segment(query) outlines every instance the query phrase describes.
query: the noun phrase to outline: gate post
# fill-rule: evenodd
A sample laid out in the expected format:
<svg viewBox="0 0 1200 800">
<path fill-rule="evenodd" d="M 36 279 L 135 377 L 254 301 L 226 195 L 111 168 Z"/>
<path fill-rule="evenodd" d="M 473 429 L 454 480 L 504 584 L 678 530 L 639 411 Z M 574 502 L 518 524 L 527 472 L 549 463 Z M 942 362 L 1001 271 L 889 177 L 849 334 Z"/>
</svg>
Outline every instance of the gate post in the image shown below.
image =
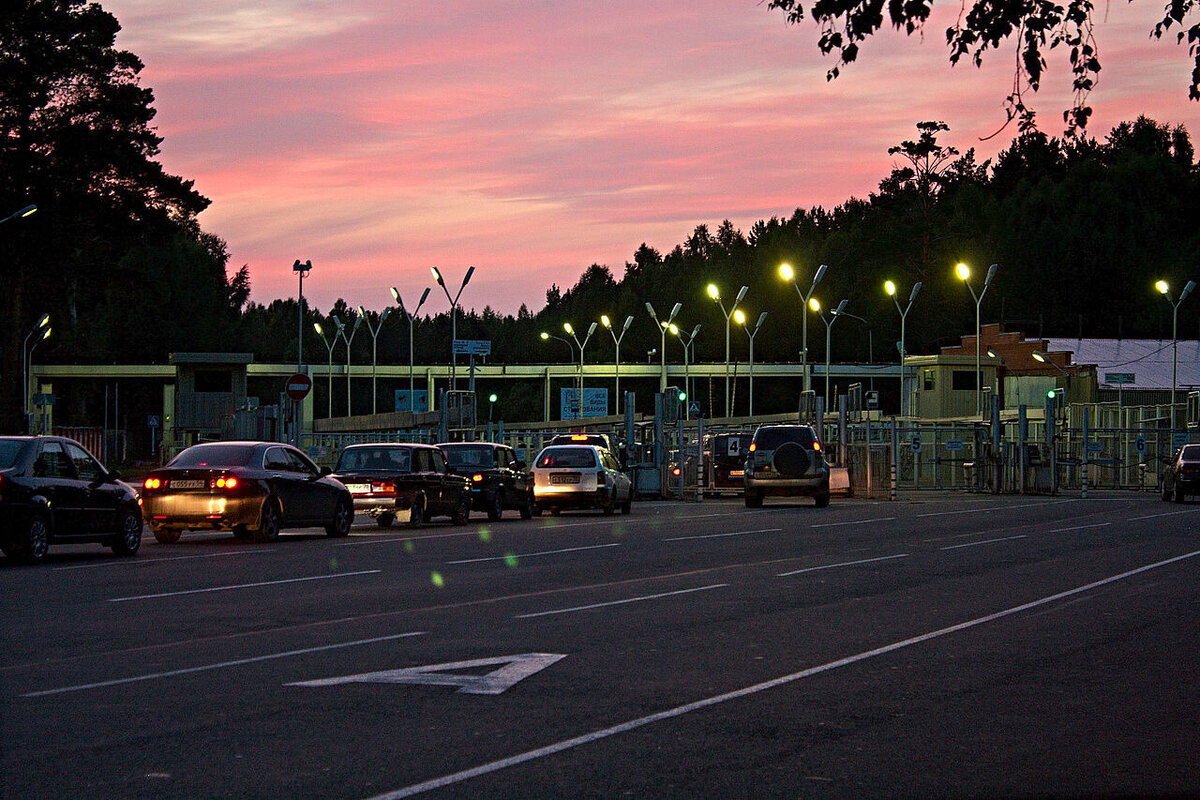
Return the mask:
<svg viewBox="0 0 1200 800">
<path fill-rule="evenodd" d="M 889 500 L 894 502 L 897 498 L 898 465 L 899 451 L 899 434 L 896 417 L 893 416 L 891 422 L 891 449 L 890 486 Z"/>
<path fill-rule="evenodd" d="M 1083 452 L 1081 463 L 1081 498 L 1086 499 L 1088 494 L 1089 432 L 1089 423 L 1090 409 L 1085 406 L 1082 409 Z"/>
</svg>

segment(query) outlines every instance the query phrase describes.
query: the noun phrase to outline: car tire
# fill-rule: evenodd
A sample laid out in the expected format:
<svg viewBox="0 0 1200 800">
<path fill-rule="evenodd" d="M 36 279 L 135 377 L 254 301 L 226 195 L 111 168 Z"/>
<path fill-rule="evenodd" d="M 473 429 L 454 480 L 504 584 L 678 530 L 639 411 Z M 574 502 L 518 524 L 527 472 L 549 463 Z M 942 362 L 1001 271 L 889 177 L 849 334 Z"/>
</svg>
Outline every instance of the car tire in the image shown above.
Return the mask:
<svg viewBox="0 0 1200 800">
<path fill-rule="evenodd" d="M 818 508 L 823 508 L 828 507 L 830 500 L 830 493 L 827 491 L 815 495 L 815 506 Z"/>
<path fill-rule="evenodd" d="M 244 524 L 239 524 L 234 526 L 232 532 L 235 539 L 240 540 L 249 540 L 252 534 L 249 528 Z"/>
<path fill-rule="evenodd" d="M 35 564 L 43 560 L 49 548 L 50 530 L 48 517 L 43 512 L 33 512 L 22 531 L 19 543 L 15 550 L 20 560 L 27 564 Z"/>
<path fill-rule="evenodd" d="M 471 508 L 471 501 L 469 492 L 463 491 L 458 507 L 455 510 L 451 518 L 454 525 L 464 525 L 469 521 Z"/>
<path fill-rule="evenodd" d="M 1169 502 L 1172 498 L 1172 493 L 1169 487 L 1167 487 L 1164 482 L 1161 494 L 1161 497 L 1164 502 Z"/>
<path fill-rule="evenodd" d="M 620 507 L 621 513 L 623 515 L 627 515 L 631 513 L 632 497 L 627 497 Z"/>
<path fill-rule="evenodd" d="M 610 496 L 609 496 L 602 501 L 600 506 L 603 516 L 614 516 L 616 509 L 616 503 L 615 494 Z"/>
<path fill-rule="evenodd" d="M 333 519 L 325 527 L 325 532 L 329 538 L 342 538 L 348 536 L 354 519 L 354 512 L 352 501 L 345 497 L 340 497 L 336 504 Z"/>
<path fill-rule="evenodd" d="M 414 498 L 410 510 L 410 514 L 409 527 L 420 527 L 426 520 L 426 510 L 427 506 L 425 496 L 419 493 Z"/>
<path fill-rule="evenodd" d="M 744 497 L 745 505 L 746 508 L 761 508 L 763 504 L 763 496 L 761 492 L 746 490 Z"/>
<path fill-rule="evenodd" d="M 392 512 L 385 512 L 377 515 L 376 522 L 380 528 L 388 528 L 392 526 L 395 520 L 395 514 Z"/>
<path fill-rule="evenodd" d="M 1178 504 L 1184 503 L 1185 499 L 1185 495 L 1184 491 L 1182 487 L 1177 485 L 1174 491 L 1174 502 Z"/>
<path fill-rule="evenodd" d="M 519 509 L 521 519 L 530 519 L 536 512 L 535 505 L 532 494 L 526 494 L 525 499 Z"/>
<path fill-rule="evenodd" d="M 252 531 L 252 536 L 255 542 L 262 543 L 277 541 L 282 525 L 282 516 L 278 504 L 273 500 L 267 500 L 263 507 L 259 526 Z"/>
<path fill-rule="evenodd" d="M 176 528 L 161 528 L 154 531 L 154 537 L 157 542 L 161 544 L 172 544 L 178 542 L 182 533 L 182 529 Z"/>
<path fill-rule="evenodd" d="M 137 552 L 141 544 L 143 529 L 143 520 L 141 514 L 127 509 L 121 513 L 118 532 L 112 541 L 111 548 L 116 555 L 123 556 L 132 556 Z"/>
<path fill-rule="evenodd" d="M 550 507 L 550 514 L 556 517 L 561 515 L 561 509 L 557 507 Z"/>
<path fill-rule="evenodd" d="M 544 511 L 543 506 L 534 503 L 532 512 L 533 516 L 537 517 L 541 517 Z"/>
<path fill-rule="evenodd" d="M 491 502 L 487 510 L 487 517 L 489 521 L 499 521 L 502 517 L 504 506 L 504 497 L 502 492 L 498 490 L 494 494 Z"/>
</svg>

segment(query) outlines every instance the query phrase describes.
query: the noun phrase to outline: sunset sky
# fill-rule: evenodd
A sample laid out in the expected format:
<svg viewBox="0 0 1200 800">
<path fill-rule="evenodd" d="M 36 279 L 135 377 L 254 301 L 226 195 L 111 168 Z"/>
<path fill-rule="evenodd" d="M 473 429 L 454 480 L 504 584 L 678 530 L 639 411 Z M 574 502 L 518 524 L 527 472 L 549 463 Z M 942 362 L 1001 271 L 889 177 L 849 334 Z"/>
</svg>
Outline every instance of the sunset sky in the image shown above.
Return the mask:
<svg viewBox="0 0 1200 800">
<path fill-rule="evenodd" d="M 698 225 L 729 219 L 744 231 L 757 220 L 816 205 L 831 207 L 873 191 L 894 164 L 886 148 L 914 135 L 918 120 L 944 120 L 952 129 L 940 141 L 989 157 L 1009 143 L 1016 130 L 980 142 L 1002 125 L 1014 58 L 1011 43 L 983 66 L 948 66 L 943 32 L 959 11 L 952 3 L 936 9 L 923 40 L 889 31 L 866 42 L 858 61 L 829 83 L 811 22 L 794 27 L 757 0 L 664 2 L 642 0 L 418 3 L 372 0 L 235 2 L 231 0 L 102 0 L 124 27 L 117 43 L 146 62 L 141 83 L 155 91 L 163 163 L 213 201 L 200 223 L 229 243 L 232 269 L 249 264 L 255 302 L 295 295 L 293 260 L 312 259 L 305 295 L 322 310 L 339 298 L 377 310 L 390 303 L 389 286 L 414 299 L 431 281 L 429 266 L 439 266 L 454 289 L 469 264 L 477 268 L 462 305 L 513 313 L 522 302 L 537 311 L 552 283 L 568 289 L 591 263 L 609 264 L 617 278 L 641 242 L 666 252 Z M 1200 133 L 1200 104 L 1186 100 L 1191 63 L 1183 46 L 1147 38 L 1163 4 L 1142 0 L 1098 5 L 1097 39 L 1103 66 L 1088 133 L 1102 138 L 1114 124 L 1143 115 Z M 1058 135 L 1070 96 L 1066 54 L 1055 50 L 1042 92 L 1028 98 L 1044 131 Z M 437 293 L 426 310 L 444 311 L 445 297 Z"/>
</svg>

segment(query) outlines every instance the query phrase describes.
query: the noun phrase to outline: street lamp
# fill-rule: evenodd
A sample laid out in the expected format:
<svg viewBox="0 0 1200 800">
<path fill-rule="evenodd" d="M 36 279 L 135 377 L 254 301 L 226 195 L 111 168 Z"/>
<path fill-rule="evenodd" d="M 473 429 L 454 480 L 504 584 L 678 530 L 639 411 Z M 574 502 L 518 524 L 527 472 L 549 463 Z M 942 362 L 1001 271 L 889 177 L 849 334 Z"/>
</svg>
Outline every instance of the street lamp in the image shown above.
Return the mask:
<svg viewBox="0 0 1200 800">
<path fill-rule="evenodd" d="M 391 306 L 387 307 L 378 317 L 377 324 L 373 327 L 365 309 L 363 305 L 359 304 L 360 319 L 366 319 L 368 330 L 371 333 L 373 341 L 372 350 L 373 356 L 372 379 L 372 414 L 377 413 L 376 382 L 377 360 L 377 337 L 382 328 L 384 322 L 391 312 Z"/>
<path fill-rule="evenodd" d="M 768 312 L 762 311 L 753 329 L 746 327 L 746 317 L 740 308 L 733 313 L 734 321 L 743 326 L 749 340 L 749 405 L 748 416 L 752 417 L 754 413 L 753 398 L 754 339 L 766 319 Z"/>
<path fill-rule="evenodd" d="M 584 350 L 592 335 L 597 327 L 598 323 L 592 322 L 582 343 L 578 339 L 570 322 L 564 322 L 563 327 L 565 332 L 572 337 L 579 349 L 580 360 L 579 361 L 578 397 L 579 407 L 579 416 L 582 420 L 583 414 L 583 382 L 584 360 Z"/>
<path fill-rule="evenodd" d="M 836 308 L 831 311 L 830 318 L 826 318 L 822 312 L 820 302 L 815 298 L 810 298 L 808 302 L 810 309 L 819 315 L 826 326 L 827 331 L 826 342 L 825 385 L 825 411 L 829 412 L 831 382 L 830 378 L 831 362 L 831 327 L 843 313 L 848 300 L 843 299 Z"/>
<path fill-rule="evenodd" d="M 451 304 L 452 324 L 452 352 L 451 375 L 451 388 L 456 390 L 456 354 L 454 350 L 453 341 L 457 339 L 456 328 L 456 314 L 459 298 L 473 274 L 475 268 L 472 264 L 468 269 L 456 294 L 452 298 L 440 272 L 436 266 L 431 267 L 431 272 L 437 283 L 443 290 Z"/>
<path fill-rule="evenodd" d="M 1173 310 L 1172 319 L 1173 359 L 1171 405 L 1171 423 L 1173 433 L 1176 426 L 1176 410 L 1175 406 L 1177 383 L 1177 312 L 1179 306 L 1194 289 L 1196 285 L 1195 281 L 1189 280 L 1180 294 L 1178 300 L 1173 300 L 1168 283 L 1164 280 L 1158 280 L 1155 285 L 1158 291 L 1163 294 L 1171 305 Z"/>
<path fill-rule="evenodd" d="M 29 204 L 17 211 L 1 219 L 0 220 L 0 224 L 16 219 L 28 217 L 35 213 L 38 210 L 36 204 Z"/>
<path fill-rule="evenodd" d="M 550 333 L 544 331 L 540 333 L 540 338 L 544 341 L 552 339 L 565 343 L 568 347 L 570 351 L 572 361 L 574 361 L 574 345 L 571 340 L 549 334 Z M 549 379 L 547 379 L 547 418 L 549 413 Z M 578 413 L 578 418 L 582 418 L 582 403 L 580 403 Z M 565 409 L 560 409 L 561 414 Z M 580 357 L 582 361 L 582 352 Z"/>
<path fill-rule="evenodd" d="M 708 294 L 719 306 L 725 318 L 725 417 L 730 417 L 730 320 L 748 291 L 749 286 L 742 286 L 738 293 L 734 302 L 727 311 L 720 296 L 720 291 L 716 284 L 710 283 L 707 287 Z"/>
<path fill-rule="evenodd" d="M 297 259 L 293 265 L 293 271 L 297 273 L 299 278 L 298 303 L 298 342 L 297 373 L 303 372 L 302 344 L 303 342 L 303 310 L 304 306 L 303 289 L 303 280 L 312 267 L 310 260 L 302 262 Z"/>
<path fill-rule="evenodd" d="M 690 353 L 695 339 L 701 328 L 701 324 L 697 323 L 690 334 L 684 333 L 674 323 L 669 326 L 670 332 L 678 338 L 684 350 L 684 361 L 685 381 L 684 392 L 690 401 L 692 394 L 692 388 L 690 384 Z M 685 407 L 685 418 L 690 418 L 690 414 Z"/>
<path fill-rule="evenodd" d="M 620 352 L 620 348 L 621 342 L 625 334 L 633 322 L 633 315 L 627 316 L 623 325 L 619 336 L 612 327 L 610 318 L 606 315 L 601 315 L 601 322 L 610 333 L 614 341 L 615 347 L 615 392 L 614 409 L 617 414 L 621 414 L 621 396 L 619 386 Z"/>
<path fill-rule="evenodd" d="M 898 300 L 896 284 L 891 280 L 886 280 L 884 286 L 886 293 L 892 298 L 901 318 L 900 357 L 900 395 L 901 417 L 908 416 L 908 407 L 905 383 L 906 363 L 906 339 L 905 334 L 906 316 L 922 286 L 922 282 L 918 281 L 913 286 L 906 305 L 902 308 Z"/>
<path fill-rule="evenodd" d="M 981 365 L 981 331 L 980 310 L 981 302 L 987 291 L 998 269 L 998 264 L 991 264 L 985 278 L 982 290 L 977 294 L 969 282 L 971 270 L 965 263 L 961 262 L 956 267 L 957 275 L 968 288 L 975 302 L 976 310 L 976 334 L 975 338 L 976 350 L 976 363 L 975 367 L 977 407 L 977 416 L 982 416 L 983 408 Z"/>
<path fill-rule="evenodd" d="M 332 419 L 332 353 L 338 337 L 338 333 L 335 333 L 331 339 L 326 338 L 323 332 L 323 328 L 319 322 L 314 322 L 314 329 L 321 339 L 327 346 L 329 358 L 327 371 L 328 381 L 327 395 L 328 399 L 327 417 Z M 340 331 L 340 322 L 339 324 L 339 333 Z"/>
<path fill-rule="evenodd" d="M 36 337 L 33 347 L 48 338 L 51 332 L 49 325 L 50 319 L 49 314 L 45 313 L 23 339 L 22 348 L 22 369 L 23 411 L 27 433 L 30 432 L 31 420 L 29 406 L 29 373 L 31 368 L 32 348 L 28 345 L 30 338 Z"/>
<path fill-rule="evenodd" d="M 666 372 L 666 357 L 665 338 L 668 327 L 681 309 L 681 303 L 676 303 L 672 309 L 668 318 L 663 322 L 660 321 L 653 307 L 650 302 L 646 302 L 645 307 L 657 326 L 659 326 L 661 331 L 661 341 L 660 346 L 661 362 L 660 385 L 660 393 L 665 392 L 667 379 Z"/>
<path fill-rule="evenodd" d="M 814 276 L 812 283 L 807 294 L 802 292 L 795 280 L 795 272 L 789 264 L 785 263 L 779 267 L 779 274 L 783 280 L 791 282 L 801 300 L 802 320 L 802 366 L 804 377 L 804 391 L 811 391 L 811 377 L 807 362 L 807 313 L 810 306 L 809 301 L 813 291 L 824 275 L 828 268 L 825 264 L 820 265 Z"/>
<path fill-rule="evenodd" d="M 414 342 L 413 325 L 417 314 L 429 295 L 431 289 L 426 287 L 414 311 L 410 314 L 405 308 L 397 287 L 392 287 L 391 292 L 394 299 L 399 305 L 401 313 L 405 315 L 409 323 L 410 362 L 409 367 L 409 381 L 410 385 L 409 396 L 409 411 L 415 413 L 414 368 Z"/>
<path fill-rule="evenodd" d="M 363 321 L 363 316 L 357 316 L 348 336 L 345 333 L 345 325 L 335 314 L 333 317 L 338 326 L 338 334 L 342 337 L 346 344 L 347 349 L 346 360 L 347 384 L 347 417 L 353 416 L 351 398 L 351 351 L 352 341 Z"/>
</svg>

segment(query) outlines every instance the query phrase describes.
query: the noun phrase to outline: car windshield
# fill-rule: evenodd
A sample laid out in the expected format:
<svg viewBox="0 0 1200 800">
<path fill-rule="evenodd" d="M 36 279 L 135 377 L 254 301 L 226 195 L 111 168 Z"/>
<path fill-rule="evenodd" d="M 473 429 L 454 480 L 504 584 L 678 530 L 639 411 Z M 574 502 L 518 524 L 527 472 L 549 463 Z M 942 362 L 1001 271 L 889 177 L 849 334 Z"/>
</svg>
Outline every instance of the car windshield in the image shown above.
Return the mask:
<svg viewBox="0 0 1200 800">
<path fill-rule="evenodd" d="M 1183 447 L 1181 454 L 1181 459 L 1187 461 L 1200 461 L 1200 444 L 1196 445 L 1187 445 Z"/>
<path fill-rule="evenodd" d="M 412 449 L 407 447 L 354 447 L 343 450 L 334 472 L 344 472 L 362 470 L 380 470 L 392 472 L 410 472 L 412 460 Z"/>
<path fill-rule="evenodd" d="M 22 451 L 26 443 L 24 440 L 12 439 L 0 439 L 0 470 L 14 466 Z"/>
<path fill-rule="evenodd" d="M 204 445 L 194 446 L 181 452 L 167 465 L 171 467 L 192 467 L 213 468 L 248 467 L 257 448 L 252 445 L 223 445 Z"/>
<path fill-rule="evenodd" d="M 758 450 L 774 450 L 786 443 L 793 442 L 810 449 L 815 441 L 812 429 L 805 426 L 780 426 L 774 427 L 761 428 L 755 433 L 754 442 Z"/>
<path fill-rule="evenodd" d="M 591 448 L 579 447 L 550 447 L 543 451 L 538 458 L 537 466 L 543 468 L 563 467 L 578 468 L 588 468 L 596 466 L 595 452 Z"/>
<path fill-rule="evenodd" d="M 490 467 L 494 464 L 492 448 L 487 446 L 449 446 L 442 448 L 450 465 L 454 467 Z"/>
</svg>

